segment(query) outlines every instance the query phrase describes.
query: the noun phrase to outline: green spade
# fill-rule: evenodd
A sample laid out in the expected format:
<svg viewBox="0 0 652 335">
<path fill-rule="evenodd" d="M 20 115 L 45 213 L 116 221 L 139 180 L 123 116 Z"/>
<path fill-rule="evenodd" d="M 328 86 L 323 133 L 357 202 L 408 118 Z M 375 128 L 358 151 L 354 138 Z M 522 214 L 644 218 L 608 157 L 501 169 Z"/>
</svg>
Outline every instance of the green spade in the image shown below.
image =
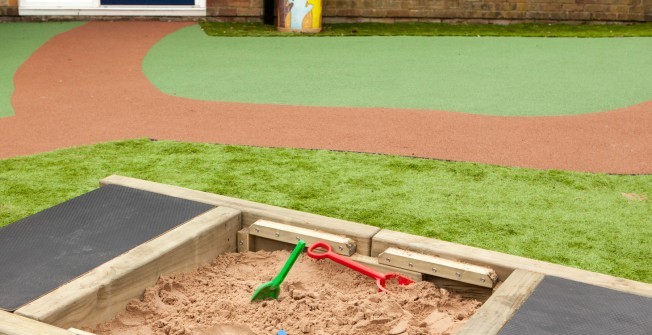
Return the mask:
<svg viewBox="0 0 652 335">
<path fill-rule="evenodd" d="M 288 259 L 278 275 L 271 281 L 263 284 L 256 289 L 250 301 L 253 301 L 259 299 L 263 299 L 272 298 L 277 299 L 280 293 L 280 286 L 294 264 L 298 257 L 305 247 L 305 242 L 300 239 L 296 246 L 290 255 Z"/>
</svg>

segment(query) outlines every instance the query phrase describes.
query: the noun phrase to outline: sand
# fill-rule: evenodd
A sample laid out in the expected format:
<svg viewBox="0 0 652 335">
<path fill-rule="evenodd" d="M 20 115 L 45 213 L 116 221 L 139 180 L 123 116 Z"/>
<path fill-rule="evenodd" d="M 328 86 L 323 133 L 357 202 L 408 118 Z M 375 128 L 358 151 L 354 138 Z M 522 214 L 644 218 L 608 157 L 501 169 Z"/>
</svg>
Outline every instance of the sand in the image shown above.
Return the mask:
<svg viewBox="0 0 652 335">
<path fill-rule="evenodd" d="M 178 335 L 275 334 L 282 328 L 289 334 L 415 334 L 454 334 L 480 305 L 478 301 L 459 297 L 428 282 L 420 282 L 405 286 L 389 283 L 391 294 L 379 293 L 373 280 L 329 260 L 313 260 L 304 254 L 300 256 L 281 288 L 280 299 L 250 302 L 251 295 L 257 287 L 273 278 L 281 268 L 289 255 L 288 251 L 235 253 L 221 255 L 210 264 L 199 267 L 192 272 L 161 277 L 155 286 L 146 289 L 142 298 L 131 301 L 123 312 L 110 321 L 87 330 L 101 335 L 108 334 Z"/>
</svg>

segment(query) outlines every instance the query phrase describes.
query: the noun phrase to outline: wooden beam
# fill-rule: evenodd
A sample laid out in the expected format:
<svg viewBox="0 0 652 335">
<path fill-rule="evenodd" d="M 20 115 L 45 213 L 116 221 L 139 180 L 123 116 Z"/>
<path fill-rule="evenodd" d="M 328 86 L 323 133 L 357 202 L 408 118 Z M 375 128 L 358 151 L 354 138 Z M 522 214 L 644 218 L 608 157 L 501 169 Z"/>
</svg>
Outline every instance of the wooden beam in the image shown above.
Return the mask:
<svg viewBox="0 0 652 335">
<path fill-rule="evenodd" d="M 377 256 L 380 264 L 389 265 L 400 268 L 419 272 L 430 275 L 449 279 L 475 285 L 489 288 L 493 288 L 497 280 L 497 275 L 492 269 L 463 263 L 438 257 L 413 252 L 394 248 L 389 248 Z"/>
<path fill-rule="evenodd" d="M 490 267 L 497 273 L 499 278 L 507 278 L 516 268 L 555 276 L 638 295 L 652 297 L 652 285 L 649 284 L 588 271 L 531 259 L 458 244 L 444 241 L 387 230 L 383 230 L 373 237 L 371 255 L 377 256 L 388 248 L 394 247 L 448 259 L 456 260 L 475 265 Z"/>
<path fill-rule="evenodd" d="M 371 249 L 371 239 L 380 229 L 372 226 L 323 216 L 234 198 L 189 189 L 177 186 L 168 185 L 116 175 L 112 175 L 99 181 L 101 186 L 109 184 L 120 185 L 128 187 L 176 197 L 219 206 L 224 206 L 243 211 L 242 220 L 243 227 L 247 227 L 256 221 L 262 219 L 330 233 L 349 237 L 355 241 L 357 253 L 369 256 Z"/>
<path fill-rule="evenodd" d="M 94 335 L 96 334 L 92 333 L 81 330 L 74 328 L 69 328 L 68 331 L 76 335 Z"/>
<path fill-rule="evenodd" d="M 244 228 L 237 232 L 237 251 L 240 252 L 255 251 L 254 242 L 254 236 L 250 235 L 249 232 L 249 228 Z"/>
<path fill-rule="evenodd" d="M 133 249 L 111 260 L 44 296 L 19 308 L 15 313 L 62 328 L 92 326 L 109 320 L 125 308 L 126 304 L 132 299 L 139 297 L 147 287 L 154 285 L 161 275 L 192 270 L 198 265 L 209 262 L 223 252 L 236 252 L 236 232 L 241 229 L 240 218 L 240 211 L 224 207 L 218 207 L 203 214 L 168 232 Z"/>
<path fill-rule="evenodd" d="M 64 329 L 60 328 L 41 322 L 5 311 L 0 311 L 0 335 L 33 335 L 37 334 L 60 335 L 72 335 L 74 334 Z"/>
<path fill-rule="evenodd" d="M 436 285 L 437 287 L 445 289 L 454 294 L 458 294 L 464 298 L 468 298 L 477 300 L 481 302 L 485 302 L 493 293 L 494 289 L 469 284 L 444 278 L 428 275 L 424 275 L 424 280 L 432 283 Z"/>
<path fill-rule="evenodd" d="M 253 243 L 254 247 L 252 251 L 275 251 L 284 250 L 290 252 L 295 248 L 296 244 L 287 243 L 282 241 L 276 240 L 255 236 L 253 236 Z"/>
<path fill-rule="evenodd" d="M 333 234 L 280 223 L 263 220 L 258 220 L 249 227 L 249 234 L 260 237 L 292 244 L 295 245 L 301 240 L 305 241 L 307 247 L 319 241 L 327 242 L 331 247 L 333 252 L 343 255 L 348 256 L 352 255 L 355 251 L 356 247 L 355 243 L 352 239 Z"/>
<path fill-rule="evenodd" d="M 538 273 L 517 269 L 508 277 L 494 293 L 475 313 L 464 325 L 457 335 L 496 335 L 512 317 L 532 293 L 544 277 L 544 275 Z"/>
<path fill-rule="evenodd" d="M 378 263 L 378 258 L 366 256 L 358 254 L 354 254 L 349 257 L 352 260 L 362 264 L 382 273 L 397 273 L 409 278 L 416 282 L 419 281 L 423 281 L 423 274 L 418 272 L 403 269 L 395 267 L 382 264 Z"/>
</svg>

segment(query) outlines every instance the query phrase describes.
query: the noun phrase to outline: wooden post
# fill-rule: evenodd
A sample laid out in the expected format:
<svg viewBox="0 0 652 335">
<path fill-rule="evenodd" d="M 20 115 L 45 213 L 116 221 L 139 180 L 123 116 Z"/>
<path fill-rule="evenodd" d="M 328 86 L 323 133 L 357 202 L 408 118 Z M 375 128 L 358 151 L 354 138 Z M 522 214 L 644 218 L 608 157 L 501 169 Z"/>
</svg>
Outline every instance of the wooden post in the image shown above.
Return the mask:
<svg viewBox="0 0 652 335">
<path fill-rule="evenodd" d="M 501 285 L 493 294 L 475 313 L 464 325 L 457 335 L 496 335 L 513 316 L 523 303 L 532 293 L 544 277 L 542 274 L 523 270 L 515 270 Z"/>
<path fill-rule="evenodd" d="M 238 252 L 242 252 L 255 251 L 255 249 L 254 236 L 250 235 L 249 232 L 249 228 L 244 228 L 237 232 L 237 250 Z"/>
</svg>

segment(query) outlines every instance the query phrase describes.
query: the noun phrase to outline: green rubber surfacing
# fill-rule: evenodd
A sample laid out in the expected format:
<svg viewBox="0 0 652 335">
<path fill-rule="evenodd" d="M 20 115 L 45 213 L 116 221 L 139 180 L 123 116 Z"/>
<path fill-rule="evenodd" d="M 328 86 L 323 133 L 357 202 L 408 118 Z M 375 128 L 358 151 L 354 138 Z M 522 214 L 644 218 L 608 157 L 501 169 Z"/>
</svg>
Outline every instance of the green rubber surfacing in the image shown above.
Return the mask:
<svg viewBox="0 0 652 335">
<path fill-rule="evenodd" d="M 58 34 L 79 26 L 83 24 L 82 22 L 48 22 L 46 23 L 0 23 L 0 118 L 13 115 L 14 113 L 11 103 L 11 97 L 14 91 L 13 78 L 17 70 L 29 57 L 34 52 L 47 41 Z"/>
<path fill-rule="evenodd" d="M 207 37 L 197 25 L 180 30 L 164 38 L 150 50 L 143 64 L 144 73 L 162 91 L 168 94 L 203 100 L 315 106 L 379 107 L 441 110 L 493 115 L 522 116 L 564 115 L 590 113 L 626 107 L 652 99 L 652 62 L 648 59 L 652 51 L 652 38 L 587 38 L 449 37 L 327 37 L 321 38 Z"/>
</svg>

